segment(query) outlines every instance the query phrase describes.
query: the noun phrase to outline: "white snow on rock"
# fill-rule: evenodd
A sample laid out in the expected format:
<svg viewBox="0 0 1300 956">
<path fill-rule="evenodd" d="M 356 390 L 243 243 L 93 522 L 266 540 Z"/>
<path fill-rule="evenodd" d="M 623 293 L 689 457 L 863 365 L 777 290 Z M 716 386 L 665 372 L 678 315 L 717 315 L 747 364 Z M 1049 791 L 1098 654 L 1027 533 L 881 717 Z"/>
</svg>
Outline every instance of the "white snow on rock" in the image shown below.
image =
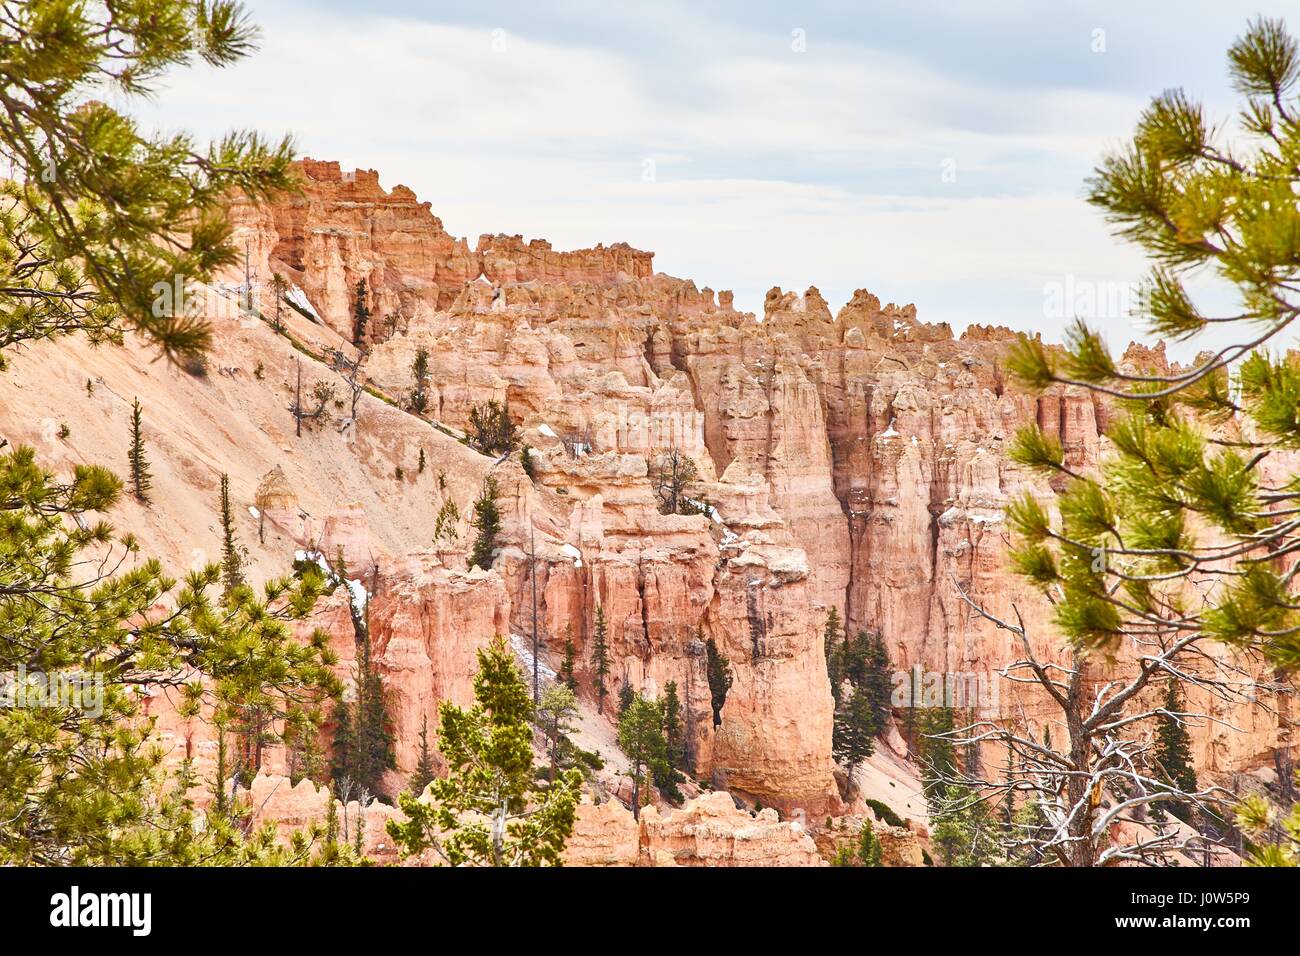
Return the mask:
<svg viewBox="0 0 1300 956">
<path fill-rule="evenodd" d="M 887 429 L 878 436 L 884 439 L 897 438 L 902 437 L 895 427 L 895 418 L 891 417 L 889 425 Z"/>
<path fill-rule="evenodd" d="M 255 518 L 260 518 L 260 511 L 254 506 L 249 505 L 248 510 L 250 515 Z"/>
<path fill-rule="evenodd" d="M 561 553 L 573 559 L 575 567 L 582 567 L 581 553 L 577 547 L 569 543 L 565 543 L 560 546 Z"/>
<path fill-rule="evenodd" d="M 351 595 L 351 602 L 354 609 L 358 612 L 364 612 L 367 605 L 369 596 L 368 592 L 360 580 L 353 579 L 345 582 L 346 585 Z"/>
<path fill-rule="evenodd" d="M 548 423 L 543 423 L 538 428 L 539 433 L 547 437 L 554 438 L 558 438 L 557 434 Z"/>
<path fill-rule="evenodd" d="M 510 639 L 512 647 L 523 666 L 526 681 L 531 683 L 531 678 L 533 666 L 533 656 L 531 650 L 531 638 L 523 635 L 512 633 Z M 538 661 L 538 671 L 541 678 L 551 681 L 557 680 L 558 676 L 556 672 L 546 665 L 545 661 Z"/>
<path fill-rule="evenodd" d="M 319 322 L 320 318 L 318 314 L 312 306 L 305 293 L 298 285 L 294 284 L 285 296 L 287 300 L 311 316 L 315 321 Z"/>
</svg>

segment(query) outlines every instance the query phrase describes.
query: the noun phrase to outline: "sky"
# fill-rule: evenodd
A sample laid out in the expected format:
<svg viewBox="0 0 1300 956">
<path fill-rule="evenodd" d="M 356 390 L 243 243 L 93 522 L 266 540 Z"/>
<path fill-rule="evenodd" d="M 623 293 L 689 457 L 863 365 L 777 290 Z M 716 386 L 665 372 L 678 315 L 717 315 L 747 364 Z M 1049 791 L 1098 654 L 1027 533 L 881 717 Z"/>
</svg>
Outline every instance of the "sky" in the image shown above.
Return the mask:
<svg viewBox="0 0 1300 956">
<path fill-rule="evenodd" d="M 407 184 L 458 237 L 501 232 L 548 239 L 560 250 L 621 241 L 655 252 L 655 269 L 736 294 L 736 307 L 760 313 L 766 290 L 818 287 L 835 311 L 860 287 L 896 304 L 914 303 L 924 321 L 1001 324 L 1055 338 L 1074 314 L 1093 320 L 1117 346 L 1137 334 L 1127 292 L 1147 271 L 1141 253 L 1113 237 L 1098 211 L 1084 202 L 1084 180 L 1104 154 L 1125 141 L 1148 98 L 1175 85 L 1204 101 L 1211 116 L 1228 118 L 1236 105 L 1225 71 L 1225 50 L 1255 13 L 1285 17 L 1300 30 L 1300 0 L 1243 5 L 1219 2 L 1080 2 L 1076 0 L 921 0 L 853 3 L 697 2 L 436 3 L 411 0 L 248 0 L 249 11 L 262 30 L 259 52 L 223 71 L 200 66 L 171 73 L 152 99 L 129 104 L 147 127 L 214 137 L 233 127 L 294 136 L 299 154 L 379 171 L 383 185 Z M 1209 305 L 1229 305 L 1219 290 L 1206 286 Z"/>
</svg>

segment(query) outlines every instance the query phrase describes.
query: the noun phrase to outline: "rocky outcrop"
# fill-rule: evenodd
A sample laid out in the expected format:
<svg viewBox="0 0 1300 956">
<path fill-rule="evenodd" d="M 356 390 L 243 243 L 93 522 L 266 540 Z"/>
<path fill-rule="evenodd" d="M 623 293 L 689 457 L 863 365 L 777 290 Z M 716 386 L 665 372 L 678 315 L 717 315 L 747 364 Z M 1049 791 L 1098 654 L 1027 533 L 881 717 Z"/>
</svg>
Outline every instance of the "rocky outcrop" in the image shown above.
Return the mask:
<svg viewBox="0 0 1300 956">
<path fill-rule="evenodd" d="M 565 866 L 629 866 L 633 865 L 719 867 L 754 866 L 824 866 L 814 841 L 800 822 L 782 822 L 771 807 L 754 815 L 737 807 L 732 797 L 724 792 L 713 792 L 688 801 L 682 808 L 661 813 L 655 806 L 643 809 L 639 825 L 627 808 L 615 801 L 580 805 L 574 829 L 564 855 Z"/>
</svg>

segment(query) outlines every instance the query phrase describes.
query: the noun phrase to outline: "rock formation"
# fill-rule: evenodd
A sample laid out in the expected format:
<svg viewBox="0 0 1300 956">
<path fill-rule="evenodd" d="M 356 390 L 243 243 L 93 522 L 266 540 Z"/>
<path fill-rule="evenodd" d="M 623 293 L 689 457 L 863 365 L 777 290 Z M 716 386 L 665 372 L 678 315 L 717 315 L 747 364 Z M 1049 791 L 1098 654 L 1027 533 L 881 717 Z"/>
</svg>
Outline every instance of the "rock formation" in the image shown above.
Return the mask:
<svg viewBox="0 0 1300 956">
<path fill-rule="evenodd" d="M 1052 489 L 1008 460 L 1005 449 L 1020 426 L 1034 421 L 1062 441 L 1071 464 L 1096 462 L 1108 410 L 1084 392 L 1060 388 L 1036 399 L 1007 383 L 1002 364 L 1012 331 L 975 325 L 959 337 L 861 289 L 835 315 L 818 290 L 768 292 L 762 318 L 735 310 L 732 295 L 653 271 L 653 255 L 622 243 L 566 252 L 512 235 L 457 239 L 407 187 L 381 188 L 378 173 L 305 159 L 300 192 L 268 205 L 234 204 L 235 241 L 246 248 L 263 316 L 275 307 L 266 290 L 274 273 L 290 283 L 283 336 L 255 316 L 215 314 L 210 374 L 198 378 L 160 362 L 138 345 L 93 351 L 80 343 L 33 347 L 0 381 L 0 435 L 34 446 L 57 470 L 85 460 L 118 462 L 132 396 L 141 395 L 159 495 L 151 511 L 127 501 L 113 517 L 170 567 L 183 569 L 217 554 L 216 476 L 229 472 L 252 577 L 282 574 L 295 556 L 344 551 L 350 573 L 367 583 L 376 659 L 391 694 L 401 771 L 414 766 L 417 731 L 441 698 L 468 701 L 476 651 L 493 633 L 539 634 L 546 669 L 558 668 L 567 631 L 577 647 L 583 707 L 593 708 L 590 642 L 597 606 L 609 622 L 612 685 L 657 695 L 673 680 L 682 699 L 694 776 L 750 802 L 815 819 L 849 812 L 831 760 L 832 706 L 821 636 L 827 610 L 838 608 L 851 629 L 878 628 L 898 669 L 968 676 L 996 692 L 966 704 L 987 716 L 1050 716 L 1040 696 L 997 680 L 994 671 L 1018 657 L 1007 636 L 969 610 L 960 590 L 998 614 L 1019 607 L 1043 658 L 1061 656 L 1048 607 L 1007 570 L 1003 507 L 1017 493 Z M 817 849 L 769 810 L 752 819 L 720 792 L 677 812 L 648 811 L 635 839 L 638 859 L 664 854 L 682 865 L 813 860 Z M 1218 775 L 1271 763 L 1278 729 L 1260 712 L 1218 714 L 1238 724 L 1197 729 L 1197 766 Z M 531 480 L 517 461 L 478 454 L 458 440 L 475 405 L 506 402 L 535 460 Z M 364 278 L 373 316 L 362 360 L 365 392 L 352 419 L 325 350 L 351 351 L 353 295 Z M 627 860 L 632 844 L 616 806 L 584 809 L 571 859 L 595 863 Z M 492 571 L 465 571 L 472 503 L 490 474 L 498 483 L 504 526 Z M 650 480 L 658 455 L 672 448 L 694 460 L 693 514 L 662 514 Z M 324 419 L 298 435 L 287 409 L 298 378 L 338 389 Z M 342 593 L 324 604 L 314 625 L 327 628 L 348 675 L 354 639 Z M 703 652 L 710 638 L 730 661 L 734 678 L 715 719 Z M 423 417 L 407 412 L 414 357 L 421 348 L 429 355 L 428 404 Z M 176 751 L 203 749 L 180 725 L 159 718 Z M 71 435 L 60 437 L 54 408 L 76 409 Z M 435 543 L 437 514 L 451 504 L 459 517 Z M 243 266 L 212 288 L 223 296 L 243 280 Z M 1130 361 L 1164 363 L 1163 351 L 1130 354 Z"/>
</svg>

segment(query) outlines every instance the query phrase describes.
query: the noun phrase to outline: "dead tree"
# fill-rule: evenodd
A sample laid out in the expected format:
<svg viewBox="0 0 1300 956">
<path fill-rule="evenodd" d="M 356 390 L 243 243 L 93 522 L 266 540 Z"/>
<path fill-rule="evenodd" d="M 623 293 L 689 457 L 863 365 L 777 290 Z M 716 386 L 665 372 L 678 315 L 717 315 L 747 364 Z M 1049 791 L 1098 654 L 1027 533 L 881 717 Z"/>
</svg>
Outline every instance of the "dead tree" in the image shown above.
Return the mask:
<svg viewBox="0 0 1300 956">
<path fill-rule="evenodd" d="M 695 462 L 676 447 L 672 447 L 655 455 L 651 466 L 650 477 L 653 490 L 659 502 L 659 511 L 664 514 L 685 514 L 698 513 L 699 508 L 687 499 L 684 491 L 688 485 L 698 480 L 698 470 Z"/>
<path fill-rule="evenodd" d="M 301 363 L 296 361 L 296 381 L 293 401 L 288 409 L 296 420 L 296 435 L 301 436 L 303 422 L 321 420 L 327 416 L 327 406 L 334 397 L 334 387 L 327 382 L 319 381 L 312 387 L 310 405 L 303 405 Z"/>
<path fill-rule="evenodd" d="M 365 385 L 361 378 L 361 359 L 350 359 L 339 349 L 332 349 L 329 353 L 330 367 L 341 375 L 348 390 L 350 405 L 350 417 L 340 424 L 339 431 L 344 431 L 348 426 L 356 423 L 358 416 L 358 405 L 360 398 L 365 391 Z"/>
<path fill-rule="evenodd" d="M 1065 730 L 1064 740 L 1036 736 L 1026 720 L 981 720 L 939 736 L 959 747 L 992 744 L 1007 755 L 1006 771 L 1000 780 L 947 768 L 933 774 L 934 783 L 960 795 L 948 809 L 959 812 L 980 803 L 1001 804 L 1007 821 L 1015 808 L 1028 806 L 1036 812 L 1036 823 L 1006 825 L 999 841 L 1010 856 L 1079 867 L 1121 864 L 1176 865 L 1178 855 L 1205 852 L 1224 843 L 1169 820 L 1156 820 L 1148 811 L 1179 803 L 1198 808 L 1204 820 L 1225 816 L 1234 796 L 1216 785 L 1190 791 L 1175 785 L 1159 765 L 1151 727 L 1162 717 L 1193 726 L 1212 722 L 1238 730 L 1212 714 L 1191 710 L 1173 714 L 1151 698 L 1160 674 L 1227 704 L 1263 703 L 1254 699 L 1257 686 L 1245 668 L 1208 651 L 1209 638 L 1199 631 L 1167 631 L 1126 637 L 1134 661 L 1115 666 L 1130 669 L 1124 677 L 1097 678 L 1082 651 L 1071 650 L 1069 666 L 1040 661 L 1033 653 L 1025 623 L 1013 604 L 1014 622 L 991 614 L 957 585 L 959 596 L 979 616 L 1014 635 L 1023 656 L 998 672 L 1011 683 L 1034 685 L 1045 693 Z M 1268 688 L 1286 693 L 1282 684 Z"/>
</svg>

